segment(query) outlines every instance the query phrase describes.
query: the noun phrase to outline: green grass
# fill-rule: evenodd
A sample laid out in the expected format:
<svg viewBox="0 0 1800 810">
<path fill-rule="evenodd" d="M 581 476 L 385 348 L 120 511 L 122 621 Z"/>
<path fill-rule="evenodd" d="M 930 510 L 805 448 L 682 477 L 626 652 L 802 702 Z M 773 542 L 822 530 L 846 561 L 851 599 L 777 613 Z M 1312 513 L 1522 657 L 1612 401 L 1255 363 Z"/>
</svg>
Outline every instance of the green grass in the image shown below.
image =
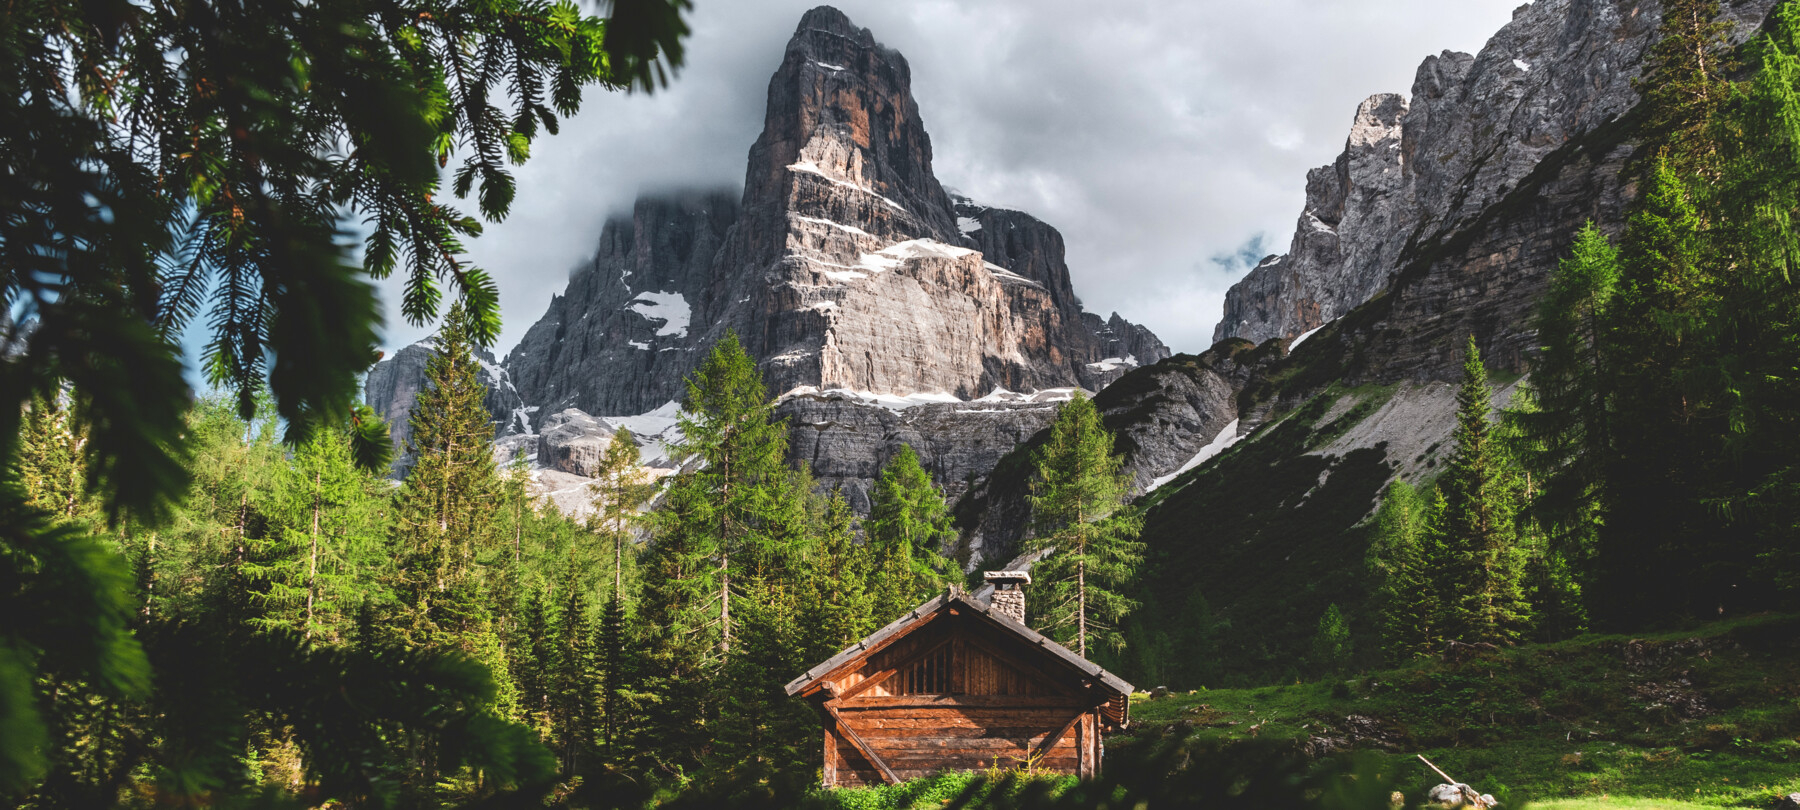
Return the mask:
<svg viewBox="0 0 1800 810">
<path fill-rule="evenodd" d="M 1326 737 L 1341 749 L 1374 751 L 1398 770 L 1405 790 L 1419 790 L 1440 781 L 1413 757 L 1422 753 L 1452 776 L 1512 801 L 1536 800 L 1534 807 L 1671 807 L 1766 806 L 1777 796 L 1800 790 L 1800 616 L 1756 616 L 1685 631 L 1637 637 L 1593 635 L 1555 644 L 1523 646 L 1457 663 L 1429 661 L 1343 680 L 1258 688 L 1198 690 L 1155 701 L 1134 697 L 1134 734 L 1178 724 L 1215 739 L 1275 738 L 1316 745 Z M 1130 745 L 1129 736 L 1108 745 Z"/>
<path fill-rule="evenodd" d="M 1533 802 L 1530 806 L 1531 810 L 1684 810 L 1713 807 L 1714 806 L 1670 799 L 1649 799 L 1634 797 L 1621 797 L 1599 796 L 1599 797 Z"/>
<path fill-rule="evenodd" d="M 991 801 L 1002 797 L 992 795 L 994 788 L 981 780 L 997 780 L 1001 772 L 990 772 L 946 773 L 911 780 L 901 784 L 820 791 L 813 796 L 819 807 L 835 810 L 939 810 L 974 787 L 975 797 Z M 1051 782 L 1053 795 L 1076 783 L 1073 776 L 1050 776 L 1036 779 Z M 1026 790 L 1034 780 L 1020 780 L 1009 786 L 1015 794 Z"/>
</svg>

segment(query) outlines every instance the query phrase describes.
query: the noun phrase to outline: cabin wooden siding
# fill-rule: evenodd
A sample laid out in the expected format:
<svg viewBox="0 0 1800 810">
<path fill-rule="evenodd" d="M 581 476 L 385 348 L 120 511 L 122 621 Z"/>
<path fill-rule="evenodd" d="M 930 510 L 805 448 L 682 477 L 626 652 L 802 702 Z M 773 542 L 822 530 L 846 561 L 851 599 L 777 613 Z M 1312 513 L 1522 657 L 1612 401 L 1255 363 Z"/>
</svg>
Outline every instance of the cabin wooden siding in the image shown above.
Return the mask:
<svg viewBox="0 0 1800 810">
<path fill-rule="evenodd" d="M 922 617 L 897 640 L 826 675 L 810 691 L 825 721 L 823 785 L 827 787 L 877 785 L 943 771 L 1022 768 L 1090 777 L 1098 773 L 1102 750 L 1098 734 L 1108 722 L 1102 711 L 1119 699 L 1019 636 L 963 605 L 953 604 Z"/>
</svg>

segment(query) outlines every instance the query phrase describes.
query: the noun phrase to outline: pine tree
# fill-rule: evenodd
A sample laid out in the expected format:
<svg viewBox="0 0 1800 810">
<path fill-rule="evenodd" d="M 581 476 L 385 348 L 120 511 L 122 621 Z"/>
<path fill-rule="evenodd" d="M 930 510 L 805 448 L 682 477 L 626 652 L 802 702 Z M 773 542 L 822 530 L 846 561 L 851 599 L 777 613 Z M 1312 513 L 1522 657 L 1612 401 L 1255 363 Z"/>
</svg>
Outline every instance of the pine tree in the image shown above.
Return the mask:
<svg viewBox="0 0 1800 810">
<path fill-rule="evenodd" d="M 679 425 L 684 439 L 677 452 L 698 457 L 704 464 L 677 483 L 705 502 L 705 515 L 712 525 L 690 527 L 717 560 L 716 606 L 720 653 L 729 653 L 734 626 L 732 611 L 734 555 L 750 551 L 764 542 L 757 514 L 770 492 L 763 486 L 782 476 L 787 439 L 784 425 L 774 419 L 774 407 L 753 359 L 745 353 L 735 333 L 730 331 L 712 348 L 705 360 L 688 379 Z"/>
<path fill-rule="evenodd" d="M 1721 222 L 1726 241 L 1722 263 L 1728 284 L 1721 292 L 1719 323 L 1726 327 L 1711 367 L 1724 382 L 1727 430 L 1721 443 L 1722 454 L 1738 463 L 1720 466 L 1735 477 L 1709 504 L 1738 530 L 1710 534 L 1737 547 L 1706 549 L 1724 566 L 1749 568 L 1766 585 L 1737 589 L 1738 582 L 1721 583 L 1731 596 L 1744 601 L 1744 591 L 1786 592 L 1789 608 L 1800 594 L 1800 460 L 1800 331 L 1800 230 L 1793 215 L 1800 210 L 1800 4 L 1784 1 L 1772 14 L 1772 25 L 1747 49 L 1758 72 L 1741 88 L 1740 102 L 1726 118 L 1725 130 L 1734 134 L 1720 184 Z M 1756 552 L 1747 561 L 1740 550 L 1747 545 Z"/>
<path fill-rule="evenodd" d="M 609 546 L 612 553 L 613 594 L 617 595 L 623 592 L 624 548 L 631 540 L 632 531 L 639 521 L 639 510 L 655 494 L 655 486 L 641 466 L 639 449 L 629 430 L 622 427 L 610 440 L 598 463 L 591 490 L 594 494 L 592 524 Z"/>
<path fill-rule="evenodd" d="M 552 664 L 550 614 L 545 603 L 544 592 L 533 587 L 526 594 L 518 613 L 508 651 L 512 681 L 517 686 L 522 721 L 542 734 L 548 735 L 550 705 L 550 684 L 549 671 Z"/>
<path fill-rule="evenodd" d="M 26 409 L 23 429 L 19 436 L 19 452 L 14 461 L 18 480 L 23 486 L 28 505 L 56 515 L 65 520 L 72 520 L 94 511 L 87 503 L 85 480 L 86 466 L 82 453 L 86 438 L 85 433 L 76 422 L 72 408 L 55 398 L 39 396 L 32 399 Z"/>
<path fill-rule="evenodd" d="M 624 713 L 626 706 L 625 693 L 631 682 L 631 670 L 626 648 L 630 618 L 623 592 L 616 589 L 611 595 L 603 612 L 596 646 L 601 694 L 602 737 L 606 761 L 615 764 L 619 762 L 619 751 L 628 726 Z"/>
<path fill-rule="evenodd" d="M 234 404 L 221 399 L 202 399 L 190 415 L 187 427 L 192 449 L 193 496 L 171 512 L 171 518 L 159 534 L 161 541 L 153 567 L 173 573 L 189 570 L 198 587 L 189 596 L 214 621 L 234 628 L 256 617 L 251 597 L 254 584 L 250 571 L 252 547 L 269 531 L 266 510 L 287 467 L 272 419 L 249 423 L 237 415 Z M 158 598 L 171 595 L 166 587 Z"/>
<path fill-rule="evenodd" d="M 1337 604 L 1332 603 L 1320 618 L 1311 646 L 1312 665 L 1326 675 L 1342 674 L 1349 666 L 1353 652 L 1353 648 L 1348 624 Z"/>
<path fill-rule="evenodd" d="M 1601 355 L 1605 368 L 1598 387 L 1606 398 L 1609 447 L 1604 457 L 1604 510 L 1597 535 L 1596 604 L 1609 624 L 1621 627 L 1658 613 L 1691 614 L 1697 593 L 1708 590 L 1688 554 L 1689 542 L 1713 523 L 1698 503 L 1709 494 L 1702 476 L 1707 435 L 1718 431 L 1716 403 L 1696 371 L 1710 354 L 1703 313 L 1712 298 L 1705 219 L 1690 181 L 1665 151 L 1650 166 L 1642 194 L 1629 220 L 1620 251 L 1622 271 L 1620 289 L 1608 311 L 1611 323 Z"/>
<path fill-rule="evenodd" d="M 398 590 L 408 609 L 408 624 L 402 630 L 417 643 L 454 643 L 487 620 L 479 557 L 495 545 L 494 531 L 499 483 L 491 449 L 493 429 L 484 405 L 485 387 L 480 384 L 465 317 L 460 306 L 453 306 L 435 341 L 435 350 L 426 367 L 426 382 L 413 407 L 406 453 L 415 461 L 396 497 L 395 539 L 402 562 Z"/>
<path fill-rule="evenodd" d="M 740 640 L 728 656 L 718 692 L 721 700 L 717 753 L 735 769 L 747 768 L 790 777 L 818 764 L 811 741 L 817 717 L 788 697 L 782 687 L 795 672 L 817 662 L 806 654 L 821 647 L 820 634 L 830 632 L 830 624 L 816 625 L 806 622 L 809 612 L 803 600 L 818 591 L 817 572 L 825 557 L 819 545 L 824 532 L 823 519 L 830 507 L 816 493 L 816 483 L 804 468 L 774 474 L 758 486 L 757 542 L 740 553 L 740 573 L 734 577 L 745 597 L 738 621 Z"/>
<path fill-rule="evenodd" d="M 712 689 L 720 658 L 717 596 L 721 580 L 712 531 L 717 524 L 711 494 L 693 475 L 676 474 L 660 505 L 650 516 L 651 538 L 639 563 L 642 588 L 634 621 L 641 639 L 635 658 L 641 675 L 637 686 L 658 705 L 642 718 L 640 755 L 654 767 L 670 771 L 692 767 L 712 741 L 707 722 L 717 698 Z"/>
<path fill-rule="evenodd" d="M 1591 221 L 1578 234 L 1570 256 L 1559 263 L 1534 321 L 1542 347 L 1534 361 L 1528 389 L 1529 409 L 1509 408 L 1508 420 L 1518 424 L 1530 445 L 1518 454 L 1524 466 L 1543 483 L 1543 493 L 1533 500 L 1533 511 L 1549 524 L 1566 547 L 1585 542 L 1596 530 L 1604 495 L 1605 463 L 1611 452 L 1612 385 L 1610 308 L 1619 290 L 1621 271 L 1619 253 Z"/>
<path fill-rule="evenodd" d="M 1726 36 L 1732 25 L 1719 18 L 1718 0 L 1669 0 L 1663 3 L 1660 36 L 1644 59 L 1643 76 L 1636 84 L 1644 96 L 1649 122 L 1647 129 L 1656 142 L 1688 146 L 1680 151 L 1683 170 L 1710 171 L 1718 162 L 1712 134 L 1730 92 L 1724 80 L 1735 68 Z"/>
<path fill-rule="evenodd" d="M 815 714 L 786 696 L 782 686 L 795 673 L 816 662 L 803 659 L 800 654 L 812 646 L 806 641 L 815 628 L 803 628 L 800 584 L 770 577 L 747 585 L 741 621 L 742 632 L 737 649 L 733 651 L 724 672 L 717 752 L 723 763 L 740 772 L 789 773 L 813 762 L 811 743 L 818 723 Z"/>
<path fill-rule="evenodd" d="M 385 484 L 355 464 L 348 435 L 336 430 L 320 429 L 296 450 L 290 462 L 280 468 L 265 513 L 270 521 L 263 538 L 254 543 L 248 573 L 260 583 L 261 612 L 254 621 L 258 626 L 288 628 L 311 640 L 332 644 L 344 640 L 359 603 L 382 599 L 374 590 L 384 571 L 388 492 Z"/>
<path fill-rule="evenodd" d="M 593 485 L 595 511 L 590 523 L 612 548 L 612 589 L 604 608 L 596 643 L 596 652 L 601 693 L 602 736 L 608 761 L 616 761 L 616 743 L 623 727 L 624 692 L 627 687 L 628 663 L 625 649 L 628 618 L 625 590 L 625 547 L 641 517 L 637 511 L 654 495 L 655 486 L 640 465 L 639 449 L 629 430 L 621 428 L 611 439 L 600 460 Z"/>
<path fill-rule="evenodd" d="M 1523 477 L 1518 522 L 1519 543 L 1526 559 L 1525 586 L 1532 613 L 1531 639 L 1538 641 L 1555 641 L 1571 637 L 1587 629 L 1587 615 L 1582 582 L 1593 559 L 1594 538 L 1600 526 L 1601 499 L 1595 496 L 1584 503 L 1577 501 L 1572 520 L 1566 503 L 1545 492 L 1545 486 L 1567 486 L 1561 476 L 1597 475 L 1604 465 L 1587 459 L 1588 470 L 1572 470 L 1575 460 L 1562 469 L 1544 462 L 1556 458 L 1561 450 L 1557 430 L 1545 431 L 1542 426 L 1560 421 L 1544 418 L 1535 387 L 1523 383 L 1506 409 L 1493 435 L 1508 463 Z M 1610 448 L 1599 442 L 1594 457 L 1603 462 Z M 1597 489 L 1604 478 L 1592 478 L 1585 483 Z M 1546 531 L 1546 518 L 1557 528 Z M 1572 420 L 1560 420 L 1565 427 Z"/>
<path fill-rule="evenodd" d="M 515 567 L 523 566 L 525 536 L 532 528 L 534 507 L 528 488 L 531 478 L 531 469 L 523 448 L 520 448 L 499 479 L 500 516 L 505 522 L 500 533 L 502 540 L 510 538 L 512 561 Z"/>
<path fill-rule="evenodd" d="M 1638 166 L 1640 195 L 1631 210 L 1620 246 L 1620 288 L 1608 310 L 1610 326 L 1601 354 L 1605 367 L 1600 386 L 1609 406 L 1603 515 L 1598 522 L 1594 602 L 1607 624 L 1629 627 L 1651 616 L 1692 615 L 1710 610 L 1733 592 L 1745 562 L 1729 559 L 1748 546 L 1733 528 L 1718 521 L 1715 501 L 1733 490 L 1717 456 L 1717 439 L 1729 433 L 1731 389 L 1748 376 L 1721 363 L 1730 353 L 1725 345 L 1740 327 L 1720 311 L 1721 294 L 1741 272 L 1730 256 L 1731 201 L 1721 185 L 1735 135 L 1725 119 L 1740 94 L 1726 79 L 1734 70 L 1714 1 L 1683 0 L 1665 7 L 1660 39 L 1646 63 L 1647 159 Z"/>
<path fill-rule="evenodd" d="M 1376 516 L 1374 537 L 1369 554 L 1370 566 L 1375 575 L 1374 602 L 1379 615 L 1380 631 L 1387 658 L 1396 663 L 1435 652 L 1443 643 L 1443 603 L 1438 584 L 1446 570 L 1442 544 L 1432 530 L 1436 522 L 1427 502 L 1417 489 L 1399 479 L 1389 485 Z"/>
<path fill-rule="evenodd" d="M 1447 558 L 1446 575 L 1451 591 L 1446 598 L 1447 634 L 1465 642 L 1509 643 L 1518 640 L 1530 625 L 1530 611 L 1523 592 L 1524 555 L 1516 533 L 1517 493 L 1499 443 L 1492 437 L 1490 390 L 1477 345 L 1471 335 L 1466 348 L 1462 383 L 1457 396 L 1457 424 L 1452 434 L 1457 446 L 1440 483 L 1445 501 L 1439 524 Z"/>
<path fill-rule="evenodd" d="M 565 774 L 579 774 L 594 746 L 594 732 L 599 726 L 598 698 L 600 694 L 594 645 L 594 629 L 585 592 L 571 571 L 562 590 L 563 594 L 552 633 L 546 689 L 552 741 Z"/>
<path fill-rule="evenodd" d="M 1113 454 L 1113 436 L 1103 425 L 1094 403 L 1079 392 L 1060 407 L 1044 447 L 1037 454 L 1031 497 L 1034 535 L 1027 541 L 1027 550 L 1050 552 L 1034 568 L 1034 586 L 1027 591 L 1033 625 L 1060 642 L 1073 641 L 1077 654 L 1087 657 L 1090 638 L 1121 650 L 1123 641 L 1116 629 L 1119 621 L 1137 605 L 1121 593 L 1142 560 L 1142 545 L 1136 539 L 1142 520 L 1135 512 L 1120 509 L 1129 483 L 1121 469 L 1122 457 Z"/>
<path fill-rule="evenodd" d="M 1521 529 L 1521 541 L 1526 551 L 1525 587 L 1532 610 L 1531 640 L 1539 642 L 1553 642 L 1575 637 L 1586 630 L 1588 619 L 1579 572 L 1568 556 L 1559 552 L 1544 534 L 1536 530 L 1536 524 L 1527 522 Z"/>
<path fill-rule="evenodd" d="M 640 684 L 660 708 L 646 715 L 640 732 L 652 760 L 663 768 L 694 767 L 710 751 L 758 767 L 786 768 L 792 761 L 795 707 L 779 692 L 783 672 L 808 645 L 800 621 L 799 597 L 811 587 L 804 574 L 817 556 L 818 519 L 822 511 L 810 473 L 784 465 L 787 438 L 753 361 L 729 332 L 690 377 L 680 423 L 685 441 L 679 449 L 696 466 L 674 477 L 650 523 L 652 540 L 641 561 L 640 625 L 645 629 Z"/>
<path fill-rule="evenodd" d="M 802 570 L 816 550 L 819 518 L 822 512 L 823 498 L 817 494 L 817 481 L 805 465 L 796 468 L 778 467 L 752 489 L 752 509 L 749 513 L 757 530 L 748 535 L 754 542 L 745 546 L 737 556 L 738 562 L 732 578 L 747 587 L 771 579 L 793 584 L 803 578 Z"/>
<path fill-rule="evenodd" d="M 818 548 L 808 569 L 812 594 L 803 601 L 811 646 L 803 651 L 803 658 L 816 661 L 826 659 L 866 636 L 898 615 L 890 615 L 876 608 L 876 591 L 880 583 L 873 580 L 876 575 L 868 544 L 857 544 L 855 517 L 841 491 L 834 491 L 826 501 L 820 520 Z"/>
<path fill-rule="evenodd" d="M 942 590 L 949 581 L 949 559 L 943 554 L 945 542 L 952 536 L 947 508 L 937 487 L 919 463 L 913 448 L 903 444 L 895 455 L 882 467 L 871 493 L 871 512 L 864 524 L 875 567 L 873 587 L 875 616 L 895 617 L 917 605 L 931 593 Z"/>
</svg>

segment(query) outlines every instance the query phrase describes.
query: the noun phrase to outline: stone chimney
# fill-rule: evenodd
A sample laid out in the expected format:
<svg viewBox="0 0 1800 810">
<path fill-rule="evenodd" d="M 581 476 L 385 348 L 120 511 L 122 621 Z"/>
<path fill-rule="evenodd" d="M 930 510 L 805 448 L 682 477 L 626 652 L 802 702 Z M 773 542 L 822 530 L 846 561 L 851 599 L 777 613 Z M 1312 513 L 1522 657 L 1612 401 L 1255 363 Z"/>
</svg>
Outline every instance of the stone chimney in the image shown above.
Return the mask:
<svg viewBox="0 0 1800 810">
<path fill-rule="evenodd" d="M 994 586 L 994 590 L 990 602 L 989 614 L 1000 616 L 1021 624 L 1025 624 L 1026 616 L 1025 597 L 1021 587 L 1032 582 L 1029 573 L 1025 571 L 989 571 L 984 574 L 985 580 Z"/>
</svg>

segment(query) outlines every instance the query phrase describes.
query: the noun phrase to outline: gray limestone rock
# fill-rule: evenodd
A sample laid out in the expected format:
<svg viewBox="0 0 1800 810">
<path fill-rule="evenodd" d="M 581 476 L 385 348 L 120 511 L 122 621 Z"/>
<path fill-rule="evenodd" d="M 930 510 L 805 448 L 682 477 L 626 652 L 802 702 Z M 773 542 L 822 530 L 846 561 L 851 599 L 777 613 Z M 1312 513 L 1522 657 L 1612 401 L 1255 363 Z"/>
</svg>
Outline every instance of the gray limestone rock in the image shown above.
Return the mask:
<svg viewBox="0 0 1800 810">
<path fill-rule="evenodd" d="M 1084 310 L 1074 291 L 1066 262 L 1063 238 L 1054 228 L 1024 212 L 986 206 L 964 197 L 952 195 L 959 228 L 965 239 L 983 254 L 984 260 L 1041 285 L 1049 294 L 1059 313 L 1078 313 L 1078 318 L 1059 317 L 1054 343 L 1073 366 L 1076 379 L 1089 390 L 1098 390 L 1133 368 L 1154 363 L 1170 355 L 1168 348 L 1145 327 L 1130 323 L 1114 312 L 1109 319 Z"/>
<path fill-rule="evenodd" d="M 1241 432 L 1233 425 L 1240 422 L 1237 396 L 1253 374 L 1273 359 L 1273 355 L 1259 355 L 1249 343 L 1235 340 L 1216 347 L 1200 355 L 1180 355 L 1137 372 L 1102 392 L 1095 402 L 1115 434 L 1115 451 L 1126 456 L 1125 471 L 1133 478 L 1133 495 L 1149 490 L 1154 480 L 1178 470 L 1226 431 Z"/>
<path fill-rule="evenodd" d="M 793 396 L 783 401 L 777 413 L 790 421 L 789 461 L 809 466 L 823 488 L 841 490 L 856 512 L 867 514 L 870 488 L 881 467 L 897 453 L 902 445 L 911 446 L 951 503 L 1017 445 L 1049 424 L 1054 416 L 1054 401 L 1024 401 L 922 404 L 904 408 L 883 407 L 840 391 Z"/>
<path fill-rule="evenodd" d="M 1434 786 L 1428 793 L 1428 800 L 1438 804 L 1443 807 L 1463 807 L 1466 803 L 1466 797 L 1475 795 L 1469 786 L 1461 783 L 1451 784 L 1446 783 Z"/>
<path fill-rule="evenodd" d="M 1215 341 L 1237 336 L 1257 342 L 1274 337 L 1294 337 L 1320 325 L 1371 296 L 1388 281 L 1393 256 L 1412 225 L 1406 200 L 1404 155 L 1401 149 L 1401 122 L 1408 110 L 1405 98 L 1391 93 L 1368 97 L 1358 108 L 1345 149 L 1334 164 L 1308 172 L 1306 204 L 1287 254 L 1267 257 L 1227 293 L 1224 318 L 1215 329 Z"/>
<path fill-rule="evenodd" d="M 1278 342 L 1259 348 L 1243 339 L 1223 341 L 1201 355 L 1175 355 L 1156 364 L 1132 370 L 1094 397 L 1105 425 L 1115 433 L 1115 451 L 1124 457 L 1123 471 L 1133 479 L 1132 495 L 1147 491 L 1157 479 L 1176 472 L 1212 443 L 1248 432 L 1249 420 L 1240 421 L 1238 394 L 1248 384 L 1286 356 Z M 976 478 L 960 496 L 955 512 L 965 547 L 971 550 L 971 565 L 980 560 L 997 561 L 1016 554 L 1031 522 L 1029 503 L 1029 456 L 1044 439 L 1046 430 L 1028 435 L 1016 449 L 992 466 L 992 474 Z"/>
<path fill-rule="evenodd" d="M 1618 234 L 1635 190 L 1622 174 L 1635 150 L 1628 121 L 1617 117 L 1637 100 L 1628 81 L 1655 35 L 1660 9 L 1653 2 L 1627 8 L 1589 0 L 1567 0 L 1522 10 L 1451 82 L 1422 67 L 1418 84 L 1444 96 L 1425 105 L 1433 117 L 1419 123 L 1421 143 L 1459 137 L 1472 138 L 1531 166 L 1500 171 L 1483 163 L 1460 198 L 1453 192 L 1453 162 L 1418 161 L 1420 176 L 1437 178 L 1418 186 L 1423 209 L 1450 212 L 1432 219 L 1408 248 L 1386 297 L 1334 339 L 1340 346 L 1381 345 L 1381 352 L 1363 352 L 1348 373 L 1352 381 L 1455 380 L 1463 341 L 1472 333 L 1490 367 L 1523 373 L 1537 340 L 1530 324 L 1539 297 L 1558 262 L 1566 256 L 1577 230 L 1590 219 L 1607 233 Z M 1755 30 L 1774 4 L 1773 0 L 1742 0 L 1724 5 L 1723 18 L 1735 23 L 1731 37 L 1741 41 Z M 1482 137 L 1483 125 L 1472 115 L 1494 102 L 1512 111 L 1504 129 L 1518 138 Z M 1570 75 L 1514 75 L 1508 54 L 1556 60 Z"/>
<path fill-rule="evenodd" d="M 537 466 L 588 477 L 596 475 L 600 459 L 616 431 L 601 421 L 575 408 L 569 408 L 546 417 L 538 433 L 537 444 Z"/>
<path fill-rule="evenodd" d="M 523 397 L 538 406 L 538 420 L 572 407 L 593 414 L 640 414 L 681 398 L 683 380 L 706 345 L 703 324 L 713 291 L 712 258 L 739 212 L 735 191 L 715 190 L 661 193 L 639 197 L 630 215 L 611 218 L 603 228 L 594 259 L 573 272 L 566 291 L 552 298 L 547 310 L 504 361 Z"/>
<path fill-rule="evenodd" d="M 504 362 L 541 431 L 539 465 L 580 469 L 582 446 L 548 438 L 549 421 L 572 407 L 595 417 L 647 413 L 681 397 L 684 378 L 707 348 L 730 328 L 759 361 L 771 394 L 784 396 L 783 413 L 793 418 L 792 457 L 810 463 L 824 485 L 842 485 L 860 509 L 876 472 L 901 443 L 910 444 L 953 496 L 1046 422 L 1051 405 L 1003 401 L 884 408 L 839 390 L 972 401 L 997 392 L 1102 387 L 1131 369 L 1169 355 L 1152 332 L 1115 314 L 1108 320 L 1082 310 L 1071 283 L 1060 233 L 1028 214 L 951 198 L 932 173 L 931 144 L 911 92 L 907 61 L 834 9 L 820 6 L 804 15 L 769 85 L 765 129 L 751 149 L 741 201 L 717 191 L 640 197 L 631 216 L 608 221 L 594 260 L 581 268 Z"/>
<path fill-rule="evenodd" d="M 1477 56 L 1449 51 L 1427 58 L 1418 69 L 1410 100 L 1391 94 L 1372 96 L 1359 107 L 1343 152 L 1333 164 L 1309 173 L 1307 201 L 1288 254 L 1268 258 L 1230 290 L 1214 340 L 1240 336 L 1255 341 L 1300 335 L 1348 312 L 1386 288 L 1404 266 L 1440 250 L 1459 235 L 1484 227 L 1482 220 L 1529 182 L 1546 159 L 1600 130 L 1637 103 L 1634 85 L 1643 56 L 1655 39 L 1661 9 L 1656 2 L 1622 3 L 1611 0 L 1542 0 L 1521 6 Z M 1741 41 L 1760 24 L 1774 0 L 1740 0 L 1723 4 L 1725 18 L 1738 23 L 1732 36 Z"/>
<path fill-rule="evenodd" d="M 1085 324 L 1063 261 L 1061 237 L 1049 226 L 1019 212 L 959 210 L 932 173 L 932 145 L 911 92 L 908 62 L 833 8 L 819 7 L 805 14 L 770 84 L 764 130 L 750 151 L 740 218 L 728 234 L 713 266 L 716 294 L 701 308 L 710 340 L 733 328 L 760 363 L 772 391 L 785 392 L 805 386 L 899 394 L 942 393 L 970 400 L 1000 388 L 1021 391 L 1085 384 L 1099 379 L 1087 364 L 1103 361 L 1102 340 Z"/>
<path fill-rule="evenodd" d="M 364 401 L 387 423 L 396 452 L 394 468 L 397 473 L 412 466 L 404 453 L 410 433 L 410 413 L 415 399 L 427 383 L 426 365 L 435 350 L 434 338 L 427 338 L 403 348 L 379 362 L 369 372 L 364 383 Z M 495 361 L 492 354 L 483 348 L 475 352 L 480 367 L 476 377 L 488 389 L 484 404 L 492 417 L 496 437 L 530 431 L 524 427 L 530 411 L 512 383 L 509 373 Z"/>
</svg>

